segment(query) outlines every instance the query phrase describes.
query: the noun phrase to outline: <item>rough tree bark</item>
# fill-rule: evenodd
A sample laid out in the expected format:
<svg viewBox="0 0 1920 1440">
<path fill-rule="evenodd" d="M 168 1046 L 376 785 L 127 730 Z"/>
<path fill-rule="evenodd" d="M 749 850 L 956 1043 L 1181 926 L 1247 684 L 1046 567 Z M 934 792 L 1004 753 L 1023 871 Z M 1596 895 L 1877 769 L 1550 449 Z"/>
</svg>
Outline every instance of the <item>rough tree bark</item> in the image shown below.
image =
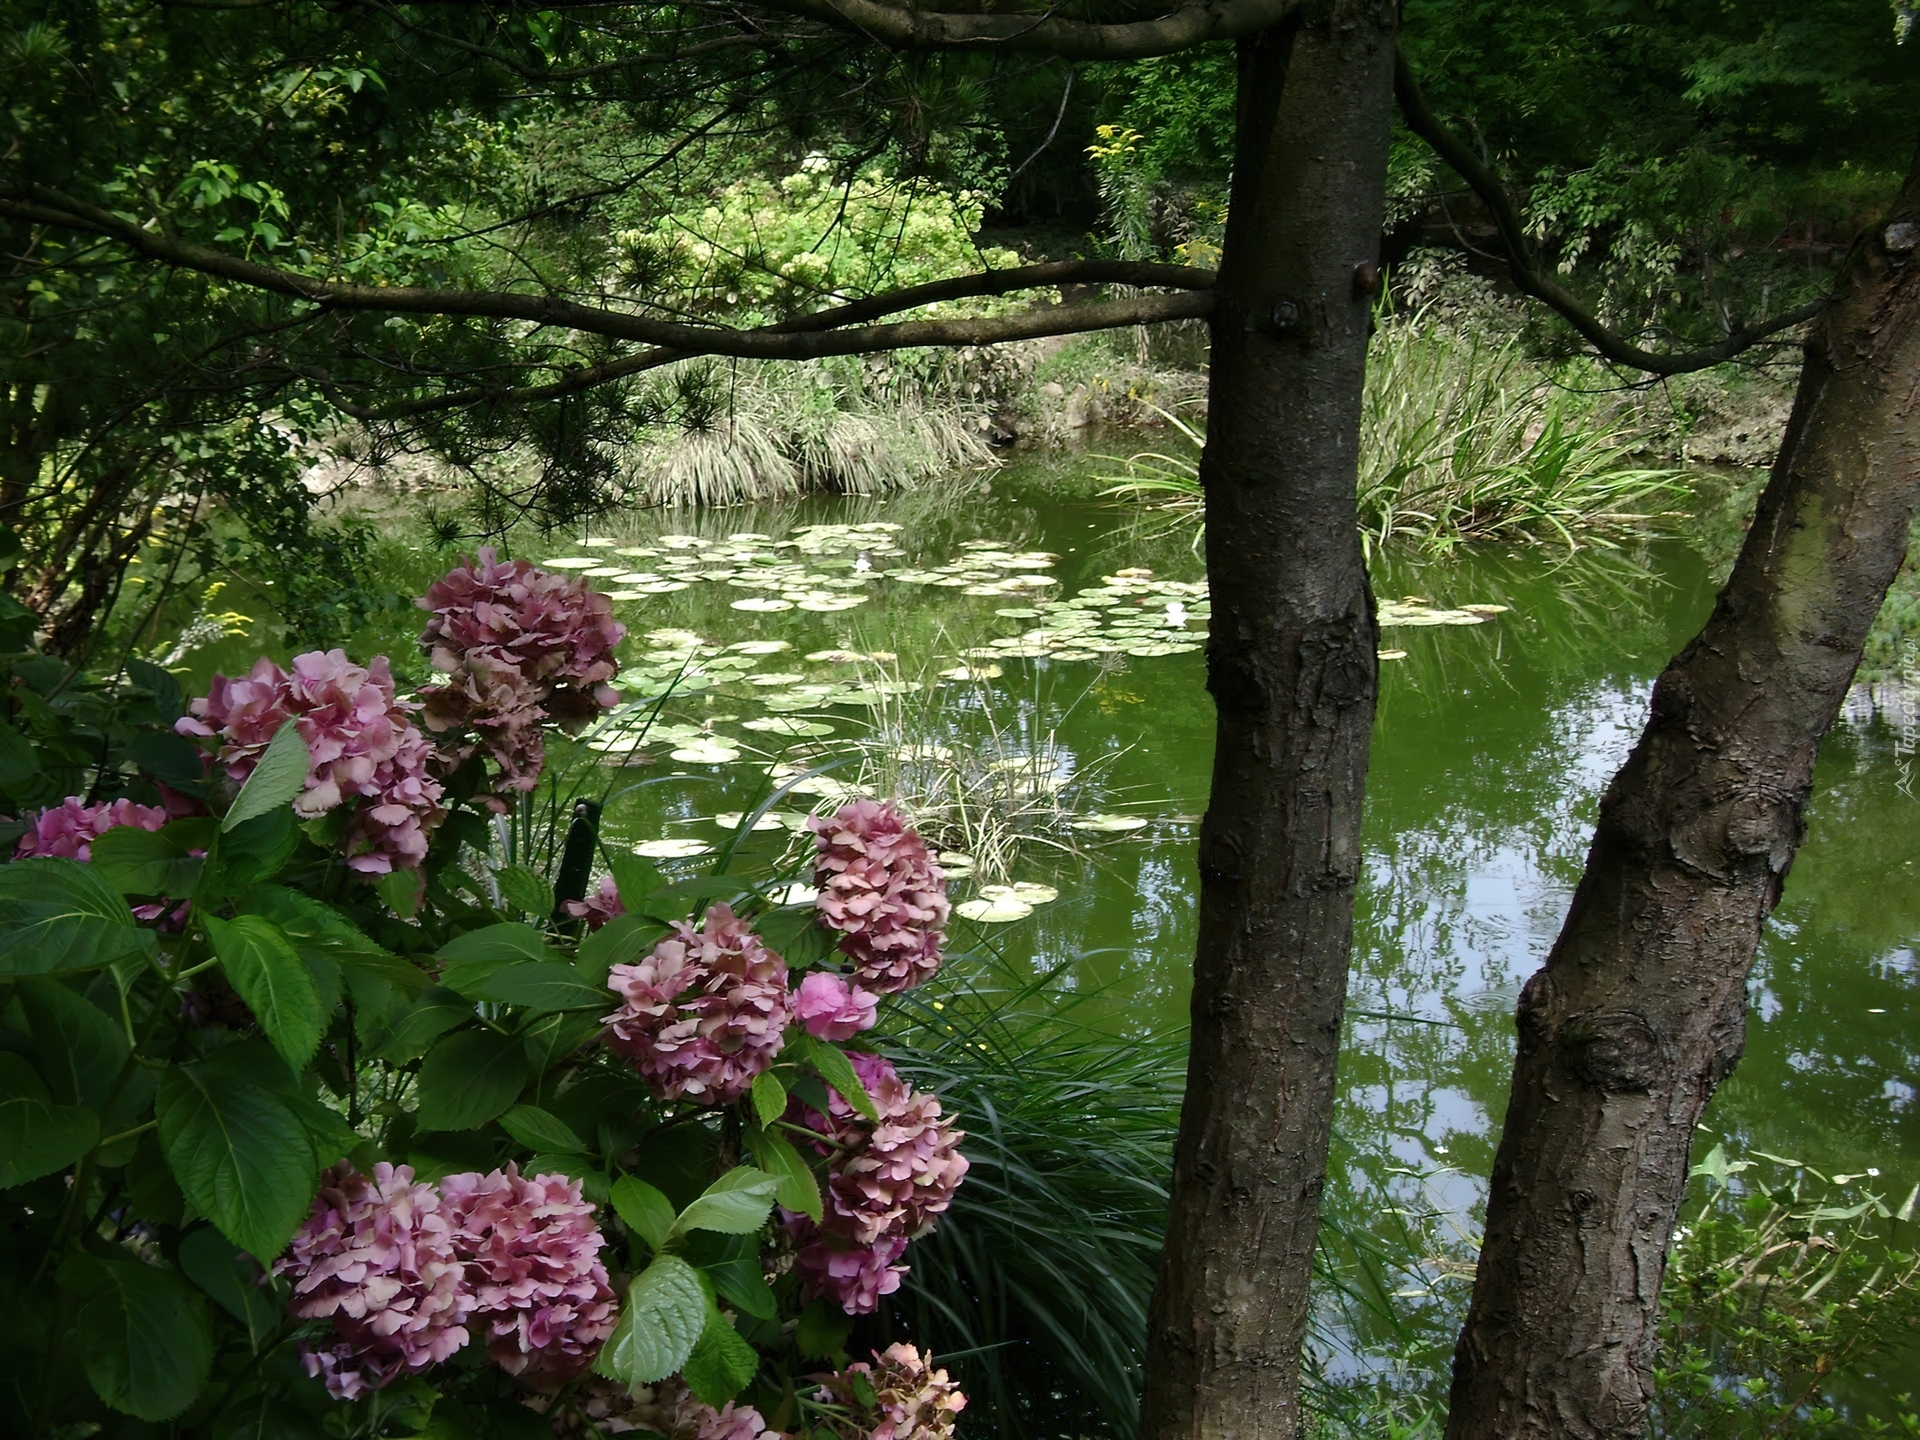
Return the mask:
<svg viewBox="0 0 1920 1440">
<path fill-rule="evenodd" d="M 1920 438 L 1912 430 L 1920 370 L 1920 158 L 1886 226 L 1856 245 L 1833 301 L 1815 324 L 1785 441 L 1735 567 L 1705 627 L 1659 677 L 1644 735 L 1604 796 L 1587 866 L 1551 955 L 1523 990 L 1511 1100 L 1492 1178 L 1486 1234 L 1470 1312 L 1457 1347 L 1448 1440 L 1640 1439 L 1650 1390 L 1660 1286 L 1701 1110 L 1742 1053 L 1748 969 L 1801 837 L 1817 745 L 1835 718 L 1880 605 L 1903 560 L 1920 487 Z"/>
<path fill-rule="evenodd" d="M 1362 799 L 1376 690 L 1376 626 L 1356 522 L 1355 489 L 1361 392 L 1382 215 L 1396 14 L 1394 0 L 1333 0 L 1239 43 L 1239 121 L 1233 194 L 1213 328 L 1208 442 L 1201 462 L 1212 608 L 1208 683 L 1217 707 L 1216 758 L 1200 847 L 1201 905 L 1192 1008 L 1192 1048 L 1177 1148 L 1167 1236 L 1150 1321 L 1142 1431 L 1147 1439 L 1289 1440 L 1300 1432 L 1298 1365 L 1328 1143 L 1334 1071 L 1348 969 Z"/>
</svg>

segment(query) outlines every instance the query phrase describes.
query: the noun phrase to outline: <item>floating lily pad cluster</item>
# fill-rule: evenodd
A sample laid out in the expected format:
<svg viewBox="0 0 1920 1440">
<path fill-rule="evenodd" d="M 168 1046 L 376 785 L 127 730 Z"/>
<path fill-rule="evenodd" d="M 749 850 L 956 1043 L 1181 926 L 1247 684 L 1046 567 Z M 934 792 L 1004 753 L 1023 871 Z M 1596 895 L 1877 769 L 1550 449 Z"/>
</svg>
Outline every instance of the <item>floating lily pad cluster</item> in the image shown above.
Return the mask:
<svg viewBox="0 0 1920 1440">
<path fill-rule="evenodd" d="M 730 605 L 740 611 L 769 613 L 796 609 L 824 614 L 851 609 L 866 601 L 865 588 L 881 577 L 877 562 L 905 554 L 893 537 L 904 527 L 890 522 L 866 522 L 858 524 L 805 526 L 780 539 L 760 532 L 737 531 L 722 540 L 687 534 L 661 534 L 651 545 L 617 546 L 605 539 L 583 541 L 583 548 L 606 548 L 606 556 L 560 556 L 539 562 L 548 568 L 572 571 L 600 585 L 615 601 L 630 601 L 687 590 L 699 582 L 717 583 L 742 592 Z"/>
</svg>

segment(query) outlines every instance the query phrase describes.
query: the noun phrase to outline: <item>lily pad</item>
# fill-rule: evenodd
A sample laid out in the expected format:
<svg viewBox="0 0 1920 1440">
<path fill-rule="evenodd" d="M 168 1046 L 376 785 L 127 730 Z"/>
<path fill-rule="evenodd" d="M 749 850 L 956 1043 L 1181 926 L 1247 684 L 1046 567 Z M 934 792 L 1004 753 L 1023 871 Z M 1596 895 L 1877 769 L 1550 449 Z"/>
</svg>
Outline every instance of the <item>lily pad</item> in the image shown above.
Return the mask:
<svg viewBox="0 0 1920 1440">
<path fill-rule="evenodd" d="M 730 602 L 730 609 L 759 613 L 769 613 L 789 610 L 794 608 L 794 602 L 778 598 L 754 596 Z"/>
<path fill-rule="evenodd" d="M 725 647 L 730 651 L 741 654 L 758 656 L 775 654 L 792 648 L 791 643 L 785 640 L 750 640 L 735 643 Z"/>
<path fill-rule="evenodd" d="M 723 764 L 738 760 L 742 753 L 739 749 L 714 741 L 692 741 L 670 752 L 673 759 L 688 763 L 705 764 Z"/>
<path fill-rule="evenodd" d="M 712 853 L 714 847 L 706 842 L 689 838 L 669 838 L 641 842 L 635 846 L 635 852 L 644 858 L 657 859 L 677 859 L 692 858 Z"/>
<path fill-rule="evenodd" d="M 743 728 L 766 733 L 795 737 L 818 737 L 834 734 L 834 727 L 830 724 L 818 721 L 798 719 L 783 715 L 761 717 L 743 722 Z"/>
<path fill-rule="evenodd" d="M 558 557 L 544 560 L 538 563 L 544 568 L 562 570 L 584 570 L 601 565 L 603 563 L 598 557 Z"/>
<path fill-rule="evenodd" d="M 753 832 L 760 832 L 792 828 L 780 814 L 773 812 L 768 812 L 757 817 L 752 827 Z M 712 817 L 714 823 L 722 829 L 730 832 L 739 830 L 745 818 L 745 812 L 723 812 Z"/>
<path fill-rule="evenodd" d="M 986 898 L 982 897 L 962 902 L 954 907 L 954 913 L 973 921 L 985 924 L 1007 923 L 1032 915 L 1032 906 L 1010 898 Z"/>
<path fill-rule="evenodd" d="M 1059 898 L 1058 888 L 1033 882 L 1018 882 L 1010 886 L 984 886 L 979 891 L 980 896 L 996 900 L 1008 900 L 1031 907 L 1051 902 Z"/>
<path fill-rule="evenodd" d="M 1147 827 L 1149 820 L 1143 816 L 1106 813 L 1085 816 L 1070 823 L 1073 829 L 1101 833 L 1120 833 L 1134 831 Z"/>
</svg>

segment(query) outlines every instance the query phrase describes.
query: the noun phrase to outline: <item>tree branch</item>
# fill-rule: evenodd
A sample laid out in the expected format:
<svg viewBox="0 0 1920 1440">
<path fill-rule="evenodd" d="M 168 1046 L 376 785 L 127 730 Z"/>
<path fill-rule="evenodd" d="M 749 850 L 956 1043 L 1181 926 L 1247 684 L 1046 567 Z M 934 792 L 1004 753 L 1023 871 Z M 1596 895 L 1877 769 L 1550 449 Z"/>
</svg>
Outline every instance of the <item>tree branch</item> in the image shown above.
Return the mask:
<svg viewBox="0 0 1920 1440">
<path fill-rule="evenodd" d="M 1193 0 L 1153 20 L 1105 24 L 1062 19 L 1050 14 L 964 13 L 905 8 L 880 0 L 753 0 L 760 7 L 817 20 L 896 48 L 994 48 L 1043 52 L 1064 58 L 1100 61 L 1130 60 L 1177 52 L 1205 42 L 1234 39 L 1274 25 L 1296 8 L 1300 0 Z"/>
<path fill-rule="evenodd" d="M 773 326 L 749 330 L 667 321 L 542 294 L 355 284 L 317 279 L 171 237 L 154 223 L 147 226 L 37 185 L 27 194 L 0 195 L 0 215 L 110 237 L 148 260 L 304 301 L 324 310 L 513 320 L 670 349 L 680 356 L 709 355 L 791 360 L 922 347 L 972 346 L 1204 316 L 1212 310 L 1212 272 L 1181 266 L 1110 261 L 1064 262 L 1011 268 L 915 286 Z M 1072 282 L 1177 287 L 1190 293 L 1048 306 L 1005 317 L 864 324 L 876 316 L 953 299 L 979 297 Z"/>
<path fill-rule="evenodd" d="M 1736 325 L 1722 342 L 1706 349 L 1673 353 L 1647 351 L 1618 336 L 1538 265 L 1513 202 L 1497 176 L 1429 108 L 1403 50 L 1396 53 L 1395 88 L 1404 120 L 1470 186 L 1489 210 L 1501 238 L 1515 286 L 1559 312 L 1602 356 L 1619 364 L 1663 376 L 1695 372 L 1729 360 L 1769 336 L 1814 318 L 1829 302 L 1819 299 L 1753 326 Z"/>
</svg>

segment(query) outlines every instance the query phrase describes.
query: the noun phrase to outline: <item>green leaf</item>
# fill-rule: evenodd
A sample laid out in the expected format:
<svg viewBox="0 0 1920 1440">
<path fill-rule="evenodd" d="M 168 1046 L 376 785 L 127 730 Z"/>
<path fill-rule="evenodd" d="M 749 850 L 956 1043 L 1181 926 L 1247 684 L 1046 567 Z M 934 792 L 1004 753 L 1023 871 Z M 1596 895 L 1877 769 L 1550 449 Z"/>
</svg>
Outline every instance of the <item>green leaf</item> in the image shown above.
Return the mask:
<svg viewBox="0 0 1920 1440">
<path fill-rule="evenodd" d="M 189 852 L 209 850 L 214 841 L 218 822 L 208 817 L 175 821 L 152 833 L 133 825 L 118 825 L 99 836 L 90 846 L 93 866 L 123 893 L 185 899 L 195 892 L 205 860 Z"/>
<path fill-rule="evenodd" d="M 683 1368 L 683 1377 L 694 1396 L 710 1406 L 721 1407 L 738 1395 L 752 1380 L 759 1369 L 760 1356 L 716 1308 L 710 1305 L 701 1335 Z"/>
<path fill-rule="evenodd" d="M 787 1107 L 788 1099 L 786 1088 L 771 1071 L 765 1071 L 754 1078 L 751 1089 L 751 1098 L 756 1117 L 762 1129 L 770 1125 L 784 1114 Z"/>
<path fill-rule="evenodd" d="M 540 931 L 522 922 L 501 922 L 459 935 L 443 945 L 437 953 L 438 958 L 450 964 L 491 961 L 507 962 L 528 960 L 551 961 L 559 958 Z"/>
<path fill-rule="evenodd" d="M 184 1196 L 233 1242 L 263 1261 L 277 1257 L 304 1216 L 318 1185 L 319 1166 L 312 1140 L 295 1106 L 277 1091 L 286 1084 L 286 1069 L 276 1054 L 256 1043 L 228 1045 L 197 1064 L 171 1067 L 163 1074 L 155 1102 L 160 1144 Z"/>
<path fill-rule="evenodd" d="M 129 954 L 153 952 L 153 932 L 139 929 L 124 897 L 87 863 L 44 856 L 0 864 L 0 976 L 59 974 L 97 968 Z"/>
<path fill-rule="evenodd" d="M 503 898 L 510 906 L 545 920 L 555 910 L 555 899 L 552 885 L 541 875 L 524 865 L 509 865 L 500 869 L 495 876 Z"/>
<path fill-rule="evenodd" d="M 718 1179 L 680 1213 L 673 1228 L 677 1234 L 697 1229 L 730 1234 L 751 1234 L 766 1224 L 779 1182 L 775 1176 L 754 1167 L 737 1167 Z"/>
<path fill-rule="evenodd" d="M 619 1179 L 613 1186 L 611 1200 L 615 1211 L 632 1232 L 637 1235 L 656 1253 L 665 1248 L 673 1232 L 676 1217 L 673 1205 L 661 1191 L 644 1181 L 629 1176 Z"/>
<path fill-rule="evenodd" d="M 64 982 L 34 976 L 17 982 L 15 992 L 26 1016 L 40 1074 L 47 1079 L 52 1096 L 61 1104 L 81 1104 L 100 1112 L 118 1083 L 128 1055 L 128 1044 L 119 1022 Z"/>
<path fill-rule="evenodd" d="M 652 917 L 643 915 L 621 915 L 580 941 L 575 967 L 582 980 L 592 985 L 604 985 L 612 965 L 633 963 L 670 932 L 668 925 Z"/>
<path fill-rule="evenodd" d="M 634 1280 L 628 1290 L 617 1327 L 602 1348 L 594 1367 L 600 1374 L 629 1385 L 655 1383 L 682 1369 L 707 1324 L 708 1300 L 694 1269 L 676 1256 L 660 1255 Z"/>
<path fill-rule="evenodd" d="M 404 919 L 411 920 L 417 915 L 423 893 L 421 874 L 415 870 L 393 870 L 379 877 L 375 882 L 374 888 L 381 899 L 394 913 Z"/>
<path fill-rule="evenodd" d="M 798 1352 L 804 1357 L 830 1359 L 842 1353 L 854 1322 L 853 1318 L 824 1297 L 818 1297 L 804 1308 L 797 1323 L 794 1334 Z"/>
<path fill-rule="evenodd" d="M 610 992 L 582 981 L 572 966 L 555 962 L 534 962 L 505 965 L 475 980 L 461 975 L 462 984 L 455 986 L 473 998 L 526 1007 L 530 1011 L 606 1010 L 614 1004 Z M 449 967 L 450 976 L 460 967 Z"/>
<path fill-rule="evenodd" d="M 203 762 L 206 752 L 186 737 L 165 731 L 141 731 L 129 738 L 121 751 L 122 756 L 148 775 L 189 795 L 204 796 L 208 790 Z"/>
<path fill-rule="evenodd" d="M 435 984 L 421 994 L 410 1008 L 392 1020 L 389 1037 L 380 1048 L 380 1057 L 394 1063 L 403 1063 L 423 1055 L 439 1036 L 473 1019 L 476 1012 L 472 1002 L 448 988 Z"/>
<path fill-rule="evenodd" d="M 751 1253 L 704 1265 L 702 1270 L 712 1282 L 719 1295 L 742 1312 L 758 1319 L 773 1321 L 778 1319 L 777 1302 L 772 1290 L 765 1280 L 757 1248 Z"/>
<path fill-rule="evenodd" d="M 294 720 L 288 720 L 277 731 L 233 802 L 221 824 L 222 832 L 230 832 L 242 823 L 289 804 L 303 790 L 310 765 L 310 754 Z"/>
<path fill-rule="evenodd" d="M 183 1412 L 204 1389 L 211 1367 L 213 1346 L 204 1300 L 171 1272 L 130 1259 L 108 1260 L 81 1253 L 63 1263 L 57 1275 L 60 1286 L 83 1295 L 74 1330 L 82 1339 L 85 1374 L 101 1400 L 114 1409 L 154 1422 L 167 1420 Z"/>
<path fill-rule="evenodd" d="M 382 981 L 415 995 L 431 984 L 431 978 L 417 966 L 377 944 L 332 907 L 279 885 L 256 885 L 239 899 L 240 912 L 262 915 L 278 926 L 308 961 L 322 954 L 346 969 Z"/>
<path fill-rule="evenodd" d="M 229 896 L 236 895 L 278 873 L 298 848 L 303 832 L 290 807 L 281 806 L 222 832 L 203 869 L 194 898 L 196 905 L 210 905 Z"/>
<path fill-rule="evenodd" d="M 589 1159 L 577 1154 L 538 1153 L 527 1158 L 520 1164 L 521 1174 L 533 1178 L 547 1174 L 563 1175 L 580 1183 L 583 1197 L 594 1205 L 604 1206 L 610 1202 L 612 1180 L 606 1172 L 596 1169 Z"/>
<path fill-rule="evenodd" d="M 797 1149 L 784 1137 L 768 1129 L 746 1134 L 749 1148 L 760 1168 L 776 1177 L 779 1183 L 775 1199 L 786 1210 L 806 1215 L 817 1223 L 823 1217 L 823 1201 L 816 1177 Z"/>
<path fill-rule="evenodd" d="M 609 855 L 609 864 L 623 908 L 632 914 L 639 915 L 647 897 L 662 887 L 662 875 L 652 861 L 627 850 L 614 848 Z"/>
<path fill-rule="evenodd" d="M 545 1110 L 529 1105 L 514 1105 L 500 1117 L 500 1124 L 513 1139 L 533 1150 L 569 1154 L 585 1153 L 586 1146 L 569 1126 Z"/>
<path fill-rule="evenodd" d="M 441 947 L 436 956 L 444 962 L 440 983 L 463 992 L 506 965 L 530 962 L 565 964 L 564 957 L 550 946 L 540 932 L 522 922 L 503 922 L 463 934 Z"/>
<path fill-rule="evenodd" d="M 833 1088 L 862 1117 L 877 1125 L 879 1119 L 878 1111 L 844 1052 L 832 1045 L 809 1036 L 801 1035 L 788 1042 L 795 1060 Z"/>
<path fill-rule="evenodd" d="M 463 1030 L 438 1042 L 425 1058 L 418 1076 L 416 1126 L 419 1131 L 474 1129 L 499 1116 L 514 1102 L 525 1082 L 528 1070 L 524 1052 L 517 1038 L 488 1030 Z"/>
<path fill-rule="evenodd" d="M 0 788 L 10 788 L 23 783 L 39 773 L 40 767 L 38 755 L 33 746 L 10 725 L 0 724 Z"/>
<path fill-rule="evenodd" d="M 170 725 L 186 713 L 186 703 L 178 681 L 170 672 L 159 665 L 138 657 L 129 657 L 125 667 L 128 677 L 151 692 L 163 722 Z M 196 762 L 194 778 L 199 778 L 200 768 Z"/>
<path fill-rule="evenodd" d="M 53 1104 L 43 1080 L 21 1055 L 0 1051 L 0 1188 L 9 1188 L 63 1170 L 91 1149 L 99 1138 L 98 1117 L 84 1107 Z"/>
<path fill-rule="evenodd" d="M 327 1019 L 310 969 L 278 926 L 257 915 L 241 915 L 228 922 L 209 915 L 202 919 L 224 973 L 258 1020 L 272 1043 L 295 1071 L 303 1069 L 316 1052 Z"/>
<path fill-rule="evenodd" d="M 592 1013 L 556 1012 L 534 1020 L 520 1032 L 534 1075 L 538 1076 L 568 1056 L 600 1031 L 600 1020 Z"/>
<path fill-rule="evenodd" d="M 212 1226 L 200 1226 L 189 1232 L 178 1248 L 178 1263 L 183 1274 L 244 1326 L 250 1348 L 256 1353 L 278 1326 L 281 1311 L 269 1292 L 256 1285 L 242 1273 L 242 1258 L 231 1241 Z"/>
</svg>

